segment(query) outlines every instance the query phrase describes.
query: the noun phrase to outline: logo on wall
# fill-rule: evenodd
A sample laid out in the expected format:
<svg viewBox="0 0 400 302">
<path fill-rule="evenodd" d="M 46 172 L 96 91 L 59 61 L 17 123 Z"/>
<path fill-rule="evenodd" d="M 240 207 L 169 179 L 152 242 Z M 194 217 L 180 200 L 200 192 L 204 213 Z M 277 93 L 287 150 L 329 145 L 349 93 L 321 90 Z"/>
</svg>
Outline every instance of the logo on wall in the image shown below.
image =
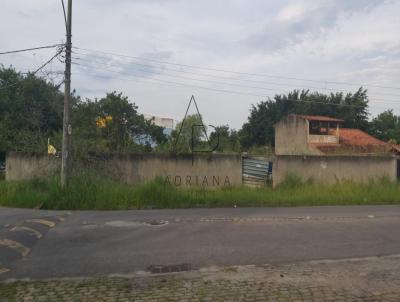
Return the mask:
<svg viewBox="0 0 400 302">
<path fill-rule="evenodd" d="M 212 125 L 207 125 L 214 129 L 217 135 L 217 141 L 216 145 L 212 148 L 207 150 L 201 149 L 203 150 L 196 150 L 195 147 L 195 129 L 197 128 L 201 128 L 204 133 L 204 135 L 206 138 L 208 143 L 210 144 L 210 141 L 207 133 L 206 128 L 202 119 L 202 115 L 201 115 L 196 101 L 194 97 L 194 95 L 191 96 L 191 97 L 183 119 L 177 136 L 174 143 L 173 148 L 173 152 L 176 152 L 176 148 L 182 133 L 182 130 L 184 126 L 190 107 L 193 103 L 195 107 L 200 120 L 200 124 L 195 124 L 191 126 L 191 141 L 190 148 L 192 159 L 192 165 L 194 165 L 194 157 L 195 153 L 211 153 L 215 151 L 218 147 L 219 145 L 219 133 L 217 129 Z"/>
<path fill-rule="evenodd" d="M 228 176 L 223 177 L 217 176 L 195 176 L 189 175 L 182 177 L 184 176 L 175 175 L 177 176 L 166 176 L 165 181 L 166 185 L 167 184 L 178 186 L 201 186 L 205 187 L 214 186 L 229 186 L 231 185 L 230 180 Z"/>
</svg>

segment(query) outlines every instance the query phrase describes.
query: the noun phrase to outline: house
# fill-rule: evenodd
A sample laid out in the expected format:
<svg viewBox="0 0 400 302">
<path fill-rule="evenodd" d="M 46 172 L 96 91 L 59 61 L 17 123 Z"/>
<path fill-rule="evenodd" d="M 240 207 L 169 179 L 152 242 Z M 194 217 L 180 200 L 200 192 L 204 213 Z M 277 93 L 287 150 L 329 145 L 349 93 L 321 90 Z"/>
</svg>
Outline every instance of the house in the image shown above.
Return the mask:
<svg viewBox="0 0 400 302">
<path fill-rule="evenodd" d="M 305 180 L 312 179 L 317 182 L 330 183 L 346 180 L 350 180 L 358 182 L 363 182 L 384 177 L 394 181 L 399 176 L 397 167 L 398 161 L 396 156 L 400 151 L 396 146 L 382 141 L 358 129 L 342 128 L 344 120 L 323 116 L 299 115 L 289 115 L 275 125 L 275 156 L 273 178 L 274 186 L 282 182 L 288 174 L 294 174 Z"/>
</svg>

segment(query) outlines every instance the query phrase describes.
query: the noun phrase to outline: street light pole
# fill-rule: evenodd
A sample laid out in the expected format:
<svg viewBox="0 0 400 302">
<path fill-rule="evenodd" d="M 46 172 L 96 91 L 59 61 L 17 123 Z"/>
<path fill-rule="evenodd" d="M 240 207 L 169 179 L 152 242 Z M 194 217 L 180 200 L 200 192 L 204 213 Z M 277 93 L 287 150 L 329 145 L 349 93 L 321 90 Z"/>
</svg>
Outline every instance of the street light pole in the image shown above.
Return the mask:
<svg viewBox="0 0 400 302">
<path fill-rule="evenodd" d="M 70 146 L 69 146 L 72 129 L 70 122 L 71 96 L 71 63 L 72 41 L 72 0 L 68 0 L 67 14 L 66 35 L 66 43 L 65 47 L 66 51 L 65 62 L 65 81 L 64 102 L 63 125 L 62 152 L 61 175 L 61 186 L 66 187 L 68 182 L 69 164 L 70 161 L 69 156 Z"/>
</svg>

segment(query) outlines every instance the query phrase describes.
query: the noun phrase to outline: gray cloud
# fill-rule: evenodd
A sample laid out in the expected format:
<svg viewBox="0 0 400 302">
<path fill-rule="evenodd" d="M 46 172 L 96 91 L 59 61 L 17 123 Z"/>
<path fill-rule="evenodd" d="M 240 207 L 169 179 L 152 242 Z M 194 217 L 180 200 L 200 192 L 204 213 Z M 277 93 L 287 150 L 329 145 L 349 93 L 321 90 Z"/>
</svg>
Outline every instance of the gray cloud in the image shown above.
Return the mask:
<svg viewBox="0 0 400 302">
<path fill-rule="evenodd" d="M 299 14 L 284 20 L 273 19 L 265 22 L 264 27 L 261 32 L 251 35 L 242 41 L 250 48 L 258 48 L 263 51 L 272 52 L 295 44 L 308 37 L 321 35 L 324 30 L 334 27 L 341 16 L 346 15 L 350 18 L 353 13 L 366 12 L 371 10 L 378 5 L 386 1 L 372 0 L 357 0 L 353 1 L 341 0 L 335 1 L 319 1 L 319 5 L 315 5 L 315 2 L 296 2 L 301 6 L 305 6 L 305 10 Z M 293 5 L 293 2 L 286 4 Z"/>
<path fill-rule="evenodd" d="M 247 117 L 250 105 L 276 93 L 284 93 L 292 89 L 312 86 L 323 90 L 327 85 L 279 78 L 242 75 L 158 63 L 146 60 L 151 59 L 199 66 L 289 77 L 378 84 L 389 86 L 398 86 L 400 75 L 398 71 L 400 42 L 400 22 L 397 15 L 400 8 L 399 1 L 357 0 L 270 0 L 209 0 L 197 1 L 175 0 L 86 0 L 74 2 L 73 29 L 73 42 L 75 46 L 124 54 L 138 57 L 133 59 L 103 54 L 76 51 L 74 62 L 90 67 L 73 65 L 73 87 L 84 97 L 101 97 L 106 92 L 116 90 L 124 93 L 137 103 L 141 111 L 180 119 L 191 95 L 195 95 L 206 121 L 215 125 L 227 123 L 236 128 L 240 127 Z M 60 1 L 46 0 L 3 0 L 0 15 L 2 22 L 8 25 L 0 28 L 0 50 L 7 50 L 61 42 L 66 38 Z M 0 56 L 0 62 L 7 66 L 11 64 L 19 70 L 34 69 L 54 54 L 50 51 L 41 51 L 34 54 L 26 54 L 22 56 Z M 378 99 L 394 100 L 392 96 L 382 96 L 378 94 L 394 92 L 387 89 L 370 88 L 373 115 L 393 103 L 378 101 Z M 353 86 L 328 85 L 332 89 L 353 90 Z M 63 70 L 62 63 L 54 63 L 49 70 Z M 170 74 L 204 80 L 200 81 L 181 78 L 171 78 Z M 178 84 L 161 82 L 156 79 L 174 82 Z M 250 88 L 246 86 L 259 86 L 265 89 Z M 394 104 L 395 112 L 400 112 Z"/>
</svg>

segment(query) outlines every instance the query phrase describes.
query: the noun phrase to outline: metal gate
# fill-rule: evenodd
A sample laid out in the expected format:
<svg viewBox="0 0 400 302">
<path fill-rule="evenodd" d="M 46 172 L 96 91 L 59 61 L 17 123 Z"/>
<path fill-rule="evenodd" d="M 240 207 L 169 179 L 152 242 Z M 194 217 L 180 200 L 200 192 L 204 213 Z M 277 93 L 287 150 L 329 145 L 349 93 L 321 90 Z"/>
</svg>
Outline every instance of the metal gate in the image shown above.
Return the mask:
<svg viewBox="0 0 400 302">
<path fill-rule="evenodd" d="M 264 185 L 271 180 L 272 176 L 272 162 L 266 158 L 258 157 L 242 157 L 242 182 L 244 185 L 256 187 Z"/>
</svg>

